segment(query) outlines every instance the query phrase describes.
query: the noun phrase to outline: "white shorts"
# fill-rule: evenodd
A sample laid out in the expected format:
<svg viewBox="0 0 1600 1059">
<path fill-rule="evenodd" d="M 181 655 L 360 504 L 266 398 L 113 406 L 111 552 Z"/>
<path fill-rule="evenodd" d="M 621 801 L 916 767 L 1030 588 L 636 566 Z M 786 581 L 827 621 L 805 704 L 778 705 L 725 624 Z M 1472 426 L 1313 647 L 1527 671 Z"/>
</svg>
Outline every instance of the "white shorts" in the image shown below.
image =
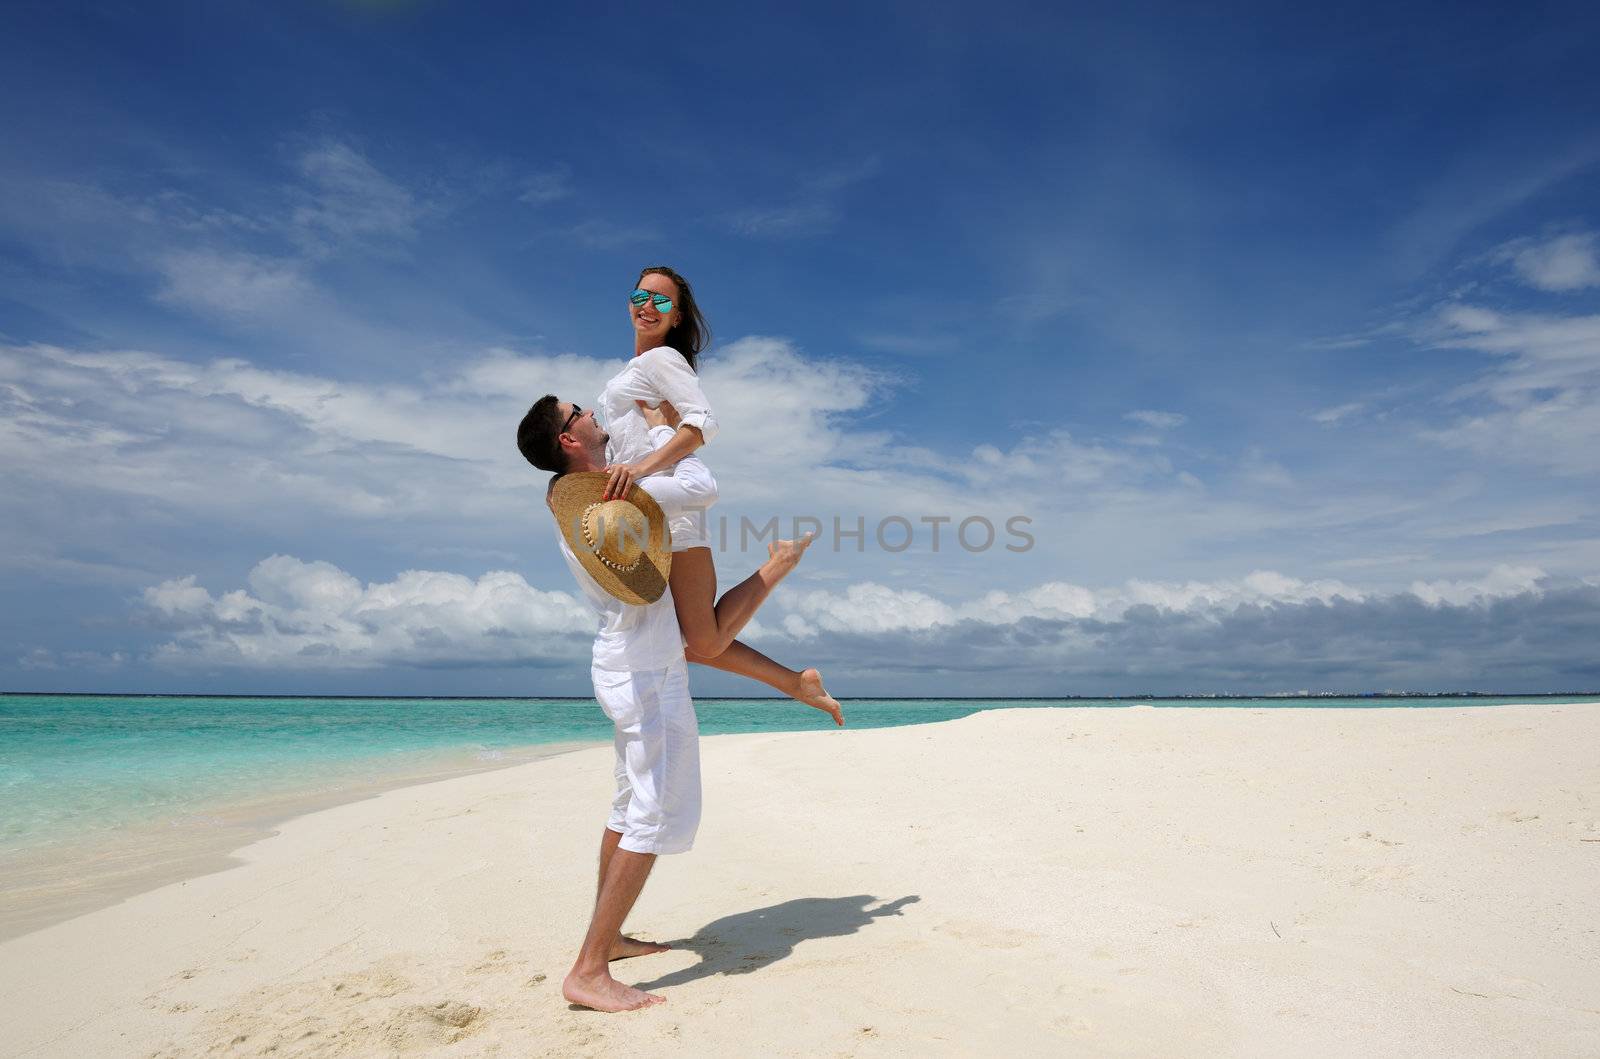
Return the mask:
<svg viewBox="0 0 1600 1059">
<path fill-rule="evenodd" d="M 710 496 L 704 500 L 702 505 L 681 509 L 679 513 L 668 518 L 671 537 L 671 551 L 678 552 L 695 547 L 711 547 L 709 528 L 709 510 L 719 500 L 719 492 L 715 481 L 708 469 L 704 472 L 711 488 Z"/>
<path fill-rule="evenodd" d="M 708 509 L 692 509 L 681 513 L 668 519 L 671 537 L 671 551 L 676 552 L 682 551 L 695 547 L 710 547 L 711 543 L 708 530 Z"/>
<path fill-rule="evenodd" d="M 614 726 L 616 792 L 606 828 L 623 835 L 618 847 L 637 853 L 673 854 L 691 849 L 701 816 L 701 788 L 697 721 L 688 685 L 686 663 L 681 659 L 665 669 L 627 672 L 591 668 L 596 698 Z"/>
</svg>

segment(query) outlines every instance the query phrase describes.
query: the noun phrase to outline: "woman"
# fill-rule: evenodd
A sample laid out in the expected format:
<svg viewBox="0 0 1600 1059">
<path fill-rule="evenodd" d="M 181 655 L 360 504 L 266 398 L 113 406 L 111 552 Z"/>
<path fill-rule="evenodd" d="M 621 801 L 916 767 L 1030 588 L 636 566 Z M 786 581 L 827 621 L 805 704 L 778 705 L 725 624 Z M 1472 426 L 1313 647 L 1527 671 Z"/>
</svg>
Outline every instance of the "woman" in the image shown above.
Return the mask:
<svg viewBox="0 0 1600 1059">
<path fill-rule="evenodd" d="M 630 319 L 635 335 L 635 353 L 631 363 L 608 382 L 599 400 L 610 440 L 606 498 L 625 496 L 634 480 L 669 468 L 713 438 L 717 430 L 716 420 L 699 384 L 694 362 L 709 341 L 709 330 L 686 279 L 668 267 L 644 268 L 630 297 Z M 669 580 L 688 660 L 753 678 L 831 715 L 837 724 L 844 724 L 839 704 L 825 691 L 817 669 L 790 670 L 735 639 L 777 583 L 796 566 L 812 538 L 769 544 L 769 559 L 752 575 L 717 600 L 717 583 L 704 510 L 674 519 L 671 526 L 673 552 Z M 676 431 L 661 448 L 653 448 L 648 433 L 654 425 L 669 425 Z"/>
</svg>

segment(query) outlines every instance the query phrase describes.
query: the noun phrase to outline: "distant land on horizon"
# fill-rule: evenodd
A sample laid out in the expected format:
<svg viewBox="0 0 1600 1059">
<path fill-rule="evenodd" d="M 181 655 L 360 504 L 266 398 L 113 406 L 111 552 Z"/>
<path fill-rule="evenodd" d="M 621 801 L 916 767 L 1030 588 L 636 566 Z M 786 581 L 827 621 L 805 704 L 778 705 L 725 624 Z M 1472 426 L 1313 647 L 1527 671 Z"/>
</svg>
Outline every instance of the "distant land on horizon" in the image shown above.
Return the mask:
<svg viewBox="0 0 1600 1059">
<path fill-rule="evenodd" d="M 1337 692 L 1332 691 L 1258 694 L 1254 695 L 1213 693 L 1120 695 L 856 696 L 838 696 L 840 702 L 915 701 L 971 702 L 976 701 L 1172 701 L 1217 700 L 1227 701 L 1372 698 L 1389 699 L 1472 698 L 1518 698 L 1537 699 L 1600 696 L 1596 689 L 1553 692 L 1481 691 Z M 275 699 L 481 701 L 565 701 L 592 697 L 584 695 L 363 695 L 207 693 L 131 693 L 0 691 L 0 697 L 172 698 L 219 699 Z M 769 698 L 775 701 L 787 701 L 785 697 L 776 695 L 716 696 L 695 696 L 697 702 L 740 701 Z"/>
</svg>

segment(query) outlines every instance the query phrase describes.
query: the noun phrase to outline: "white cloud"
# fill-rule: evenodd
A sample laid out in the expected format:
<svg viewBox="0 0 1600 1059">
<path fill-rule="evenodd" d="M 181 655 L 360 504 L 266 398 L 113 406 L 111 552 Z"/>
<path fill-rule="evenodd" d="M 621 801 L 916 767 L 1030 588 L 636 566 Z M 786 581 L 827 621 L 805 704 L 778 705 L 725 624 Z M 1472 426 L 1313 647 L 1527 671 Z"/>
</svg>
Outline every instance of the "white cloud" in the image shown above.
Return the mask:
<svg viewBox="0 0 1600 1059">
<path fill-rule="evenodd" d="M 780 206 L 744 209 L 731 214 L 727 221 L 735 232 L 745 235 L 768 237 L 779 237 L 822 234 L 834 226 L 838 217 L 837 211 L 830 203 L 819 201 L 806 201 Z"/>
<path fill-rule="evenodd" d="M 843 593 L 816 591 L 803 593 L 790 604 L 790 617 L 783 627 L 795 635 L 806 635 L 817 629 L 867 634 L 929 628 L 954 621 L 954 610 L 926 593 L 913 590 L 897 590 L 870 581 L 849 586 Z"/>
<path fill-rule="evenodd" d="M 477 538 L 476 546 L 502 547 L 530 510 L 529 492 L 539 481 L 512 448 L 513 427 L 534 396 L 551 391 L 570 398 L 596 393 L 617 363 L 565 354 L 532 356 L 492 349 L 428 385 L 355 383 L 294 372 L 267 371 L 237 360 L 195 364 L 148 354 L 102 354 L 29 347 L 0 352 L 0 380 L 8 365 L 34 400 L 20 408 L 31 433 L 9 447 L 19 469 L 32 469 L 41 481 L 80 480 L 114 492 L 140 492 L 198 514 L 268 509 L 270 516 L 317 521 L 319 512 L 367 520 L 428 519 L 462 527 L 457 539 L 497 523 L 507 527 L 495 543 Z M 1257 527 L 1299 516 L 1233 508 L 1164 456 L 1113 442 L 1081 441 L 1065 430 L 1012 437 L 1009 448 L 981 444 L 963 459 L 912 447 L 864 426 L 896 379 L 849 361 L 810 356 L 778 338 L 747 338 L 722 347 L 704 361 L 704 376 L 724 429 L 705 455 L 725 487 L 719 512 L 731 517 L 806 514 L 865 518 L 986 515 L 998 527 L 1017 512 L 1034 516 L 1042 547 L 1105 551 L 1108 541 L 1142 549 L 1176 518 L 1186 518 L 1195 540 L 1228 532 L 1235 519 Z M 1045 529 L 1052 524 L 1094 537 L 1069 539 Z"/>
<path fill-rule="evenodd" d="M 1146 605 L 1165 610 L 1183 612 L 1220 608 L 1231 608 L 1246 604 L 1327 602 L 1339 598 L 1360 601 L 1366 593 L 1341 581 L 1326 579 L 1305 581 L 1263 569 L 1238 580 L 1170 582 L 1129 581 L 1122 589 L 1103 592 L 1099 599 L 1099 613 L 1104 616 L 1123 616 L 1131 606 Z"/>
<path fill-rule="evenodd" d="M 1282 464 L 1269 458 L 1259 448 L 1251 447 L 1246 451 L 1239 464 L 1239 473 L 1242 480 L 1256 486 L 1262 486 L 1275 489 L 1282 489 L 1290 487 L 1294 484 L 1293 476 Z"/>
<path fill-rule="evenodd" d="M 1537 590 L 1541 581 L 1546 577 L 1545 571 L 1537 567 L 1525 565 L 1497 565 L 1484 577 L 1474 580 L 1457 580 L 1415 581 L 1410 587 L 1411 594 L 1431 605 L 1465 605 L 1499 597 L 1516 595 Z"/>
<path fill-rule="evenodd" d="M 656 242 L 661 239 L 661 232 L 652 225 L 636 221 L 618 222 L 594 217 L 574 225 L 568 231 L 569 236 L 586 247 L 602 250 L 615 250 L 625 247 L 634 247 Z"/>
<path fill-rule="evenodd" d="M 938 688 L 921 682 L 912 690 L 981 695 L 996 671 L 1007 673 L 1006 692 L 1259 691 L 1288 684 L 1326 689 L 1375 687 L 1510 686 L 1523 674 L 1582 676 L 1581 650 L 1600 600 L 1600 578 L 1558 585 L 1537 568 L 1501 566 L 1476 579 L 1418 582 L 1405 591 L 1375 592 L 1334 580 L 1303 580 L 1268 570 L 1216 581 L 1129 581 L 1100 588 L 1050 580 L 1016 592 L 993 591 L 965 599 L 944 599 L 932 592 L 861 581 L 840 590 L 780 593 L 749 632 L 775 657 L 827 667 L 844 687 L 905 690 L 905 676 L 941 674 Z M 447 572 L 411 570 L 385 582 L 364 583 L 332 564 L 274 555 L 255 565 L 244 587 L 212 595 L 190 575 L 152 585 L 143 594 L 153 620 L 172 631 L 149 659 L 167 669 L 291 672 L 427 667 L 562 665 L 581 671 L 594 621 L 587 607 L 566 591 L 540 591 L 514 572 L 493 571 L 475 579 Z M 18 663 L 38 669 L 65 664 L 68 659 L 37 649 Z M 95 664 L 125 663 L 128 655 L 118 652 Z"/>
<path fill-rule="evenodd" d="M 379 171 L 366 157 L 347 144 L 328 139 L 302 153 L 297 165 L 307 184 L 297 192 L 300 201 L 290 216 L 290 229 L 297 242 L 311 253 L 324 254 L 353 243 L 413 238 L 423 211 L 409 191 Z"/>
<path fill-rule="evenodd" d="M 159 580 L 195 570 L 167 540 L 172 524 L 190 525 L 230 546 L 225 562 L 247 562 L 269 550 L 383 548 L 388 554 L 477 556 L 515 555 L 565 582 L 536 496 L 543 479 L 514 450 L 513 429 L 531 400 L 547 391 L 588 403 L 618 361 L 489 349 L 433 378 L 390 383 L 352 381 L 225 360 L 198 363 L 142 352 L 86 352 L 48 346 L 0 347 L 0 457 L 7 470 L 0 512 L 16 528 L 0 563 L 56 570 L 65 559 L 95 559 L 109 523 L 126 545 L 118 560 Z M 703 363 L 703 375 L 724 430 L 704 454 L 724 488 L 715 516 L 730 520 L 730 545 L 738 547 L 740 518 L 780 517 L 786 535 L 793 515 L 818 516 L 828 540 L 833 518 L 866 522 L 866 554 L 847 541 L 815 549 L 799 576 L 885 580 L 872 527 L 893 514 L 910 520 L 918 543 L 892 560 L 895 574 L 933 597 L 974 583 L 1016 595 L 1035 613 L 1066 606 L 1029 583 L 1030 571 L 1082 569 L 1087 556 L 1105 577 L 1164 575 L 1201 550 L 1215 558 L 1247 534 L 1253 563 L 1294 561 L 1283 541 L 1308 532 L 1367 554 L 1396 547 L 1365 529 L 1347 539 L 1341 527 L 1401 520 L 1413 536 L 1439 524 L 1459 524 L 1435 493 L 1309 496 L 1283 467 L 1254 452 L 1232 462 L 1200 457 L 1209 485 L 1166 454 L 1119 439 L 1083 438 L 1063 429 L 1010 435 L 954 455 L 912 446 L 871 424 L 900 379 L 848 360 L 814 356 L 782 339 L 752 337 L 717 348 Z M 957 548 L 956 525 L 980 515 L 999 531 L 994 547 L 980 556 Z M 1008 519 L 1026 515 L 1037 546 L 1026 560 L 1006 552 Z M 748 571 L 750 556 L 726 552 L 717 562 L 725 585 Z M 928 517 L 945 517 L 939 558 L 930 559 Z M 819 602 L 816 614 L 793 613 L 816 629 L 838 616 Z M 51 527 L 29 514 L 47 503 L 62 511 Z M 1252 500 L 1264 483 L 1273 489 L 1271 503 Z"/>
<path fill-rule="evenodd" d="M 447 529 L 437 538 L 505 551 L 513 539 L 523 549 L 532 493 L 540 480 L 513 449 L 513 429 L 530 401 L 546 391 L 587 402 L 618 362 L 570 355 L 529 355 L 493 348 L 426 384 L 353 382 L 298 372 L 264 370 L 240 359 L 195 363 L 139 352 L 98 353 L 32 346 L 0 349 L 0 406 L 10 413 L 0 425 L 0 454 L 41 490 L 146 497 L 193 520 L 246 519 L 257 525 L 325 524 L 330 516 L 362 533 L 379 519 L 390 528 L 426 521 Z M 747 338 L 717 349 L 702 365 L 724 432 L 705 455 L 725 487 L 719 513 L 732 517 L 806 514 L 855 518 L 986 515 L 998 527 L 1018 511 L 1044 519 L 1056 509 L 1082 519 L 1100 500 L 1146 485 L 1192 493 L 1166 458 L 1111 443 L 1079 441 L 1063 430 L 1013 437 L 1007 450 L 984 444 L 962 459 L 911 447 L 863 425 L 898 380 L 850 361 L 810 356 L 779 338 Z"/>
<path fill-rule="evenodd" d="M 714 394 L 718 418 L 727 437 L 740 439 L 738 446 L 724 445 L 705 454 L 718 474 L 748 475 L 760 489 L 783 495 L 791 484 L 773 478 L 844 461 L 857 465 L 881 463 L 890 448 L 887 440 L 850 421 L 894 384 L 892 377 L 851 361 L 808 356 L 786 340 L 752 335 L 729 344 L 704 361 L 701 370 L 708 394 Z"/>
<path fill-rule="evenodd" d="M 876 175 L 881 167 L 878 157 L 869 157 L 856 162 L 842 164 L 812 173 L 803 180 L 791 200 L 780 204 L 756 206 L 733 211 L 726 218 L 729 227 L 738 234 L 758 237 L 777 238 L 819 235 L 834 228 L 841 217 L 837 201 L 843 191 Z"/>
<path fill-rule="evenodd" d="M 17 667 L 24 671 L 49 671 L 68 670 L 75 673 L 91 670 L 104 672 L 114 670 L 127 664 L 131 657 L 123 651 L 102 652 L 79 650 L 55 651 L 37 646 L 16 659 Z"/>
<path fill-rule="evenodd" d="M 34 648 L 16 659 L 18 667 L 24 671 L 51 670 L 58 669 L 59 665 L 54 653 L 44 648 Z"/>
<path fill-rule="evenodd" d="M 158 258 L 158 266 L 165 280 L 157 296 L 161 301 L 201 311 L 243 316 L 285 312 L 313 293 L 312 287 L 297 262 L 243 253 L 226 253 L 209 250 L 187 250 L 167 253 Z"/>
<path fill-rule="evenodd" d="M 1164 430 L 1173 429 L 1187 422 L 1187 416 L 1179 413 L 1151 410 L 1138 410 L 1125 413 L 1123 418 L 1127 420 L 1140 423 L 1157 430 Z"/>
<path fill-rule="evenodd" d="M 1600 285 L 1600 237 L 1591 232 L 1561 235 L 1539 243 L 1521 239 L 1503 248 L 1502 257 L 1509 260 L 1520 277 L 1536 288 L 1552 292 L 1567 292 Z"/>
<path fill-rule="evenodd" d="M 204 588 L 198 586 L 194 574 L 170 580 L 145 590 L 143 595 L 146 603 L 167 616 L 203 614 L 210 606 L 213 599 Z"/>
<path fill-rule="evenodd" d="M 1422 431 L 1423 437 L 1490 457 L 1541 465 L 1563 473 L 1588 473 L 1600 468 L 1600 315 L 1560 316 L 1496 311 L 1477 306 L 1456 304 L 1442 308 L 1428 334 L 1436 345 L 1475 350 L 1495 355 L 1500 362 L 1448 396 L 1453 402 L 1484 399 L 1489 406 L 1442 427 Z"/>
<path fill-rule="evenodd" d="M 904 693 L 907 687 L 944 695 L 1194 693 L 1256 694 L 1290 686 L 1345 693 L 1375 688 L 1551 691 L 1593 686 L 1597 672 L 1590 649 L 1600 596 L 1596 580 L 1547 579 L 1531 568 L 1496 569 L 1478 580 L 1418 584 L 1408 591 L 1370 591 L 1331 581 L 1303 581 L 1265 570 L 1237 580 L 1206 582 L 1138 582 L 1098 589 L 1053 582 L 1019 593 L 991 593 L 964 603 L 873 584 L 805 599 L 806 618 L 795 612 L 773 626 L 766 652 L 823 668 L 837 694 Z"/>
<path fill-rule="evenodd" d="M 570 197 L 573 193 L 570 177 L 570 171 L 565 167 L 558 167 L 532 173 L 523 179 L 521 192 L 518 196 L 518 201 L 535 206 L 541 206 Z"/>
<path fill-rule="evenodd" d="M 1169 473 L 1172 467 L 1165 457 L 1122 449 L 1106 443 L 1077 441 L 1066 429 L 1055 429 L 1041 436 L 1023 437 L 1008 451 L 986 443 L 976 447 L 969 463 L 951 466 L 951 470 L 974 480 L 1049 483 L 1053 488 L 1091 485 L 1108 481 L 1141 478 Z"/>
<path fill-rule="evenodd" d="M 593 393 L 613 365 L 574 357 L 523 357 L 493 351 L 431 392 L 415 385 L 353 383 L 300 373 L 263 370 L 239 359 L 194 363 L 141 352 L 82 352 L 48 346 L 0 347 L 0 450 L 12 475 L 25 476 L 52 493 L 73 486 L 112 494 L 148 496 L 179 509 L 197 513 L 312 510 L 367 517 L 433 512 L 444 506 L 467 518 L 525 511 L 524 493 L 535 480 L 514 447 L 514 427 L 531 400 L 547 389 Z"/>
<path fill-rule="evenodd" d="M 408 570 L 389 582 L 364 584 L 332 564 L 276 555 L 260 562 L 248 575 L 249 590 L 237 589 L 214 597 L 188 575 L 145 589 L 144 602 L 176 627 L 175 637 L 155 650 L 154 661 L 165 666 L 324 669 L 365 669 L 385 666 L 506 665 L 557 659 L 577 662 L 585 653 L 593 615 L 570 594 L 533 589 L 519 573 L 493 570 L 474 580 L 459 574 Z"/>
<path fill-rule="evenodd" d="M 1401 268 L 1412 277 L 1419 276 L 1455 250 L 1469 233 L 1600 162 L 1600 149 L 1590 137 L 1579 137 L 1570 148 L 1556 152 L 1503 152 L 1484 145 L 1485 155 L 1447 167 L 1434 185 L 1418 189 L 1419 208 L 1391 231 L 1391 242 Z"/>
<path fill-rule="evenodd" d="M 1359 402 L 1352 402 L 1324 409 L 1315 413 L 1310 417 L 1317 422 L 1327 424 L 1336 423 L 1343 419 L 1360 411 L 1364 408 L 1364 404 Z"/>
<path fill-rule="evenodd" d="M 1256 571 L 1239 580 L 1171 582 L 1131 580 L 1119 586 L 1093 588 L 1060 581 L 1046 582 L 1019 592 L 995 590 L 962 602 L 944 602 L 922 591 L 892 588 L 873 582 L 856 583 L 841 591 L 812 591 L 801 594 L 787 605 L 791 615 L 779 627 L 799 638 L 825 631 L 868 635 L 909 630 L 926 630 L 970 622 L 1003 627 L 1028 619 L 1121 621 L 1133 607 L 1152 607 L 1166 612 L 1197 613 L 1236 608 L 1240 605 L 1364 599 L 1369 594 L 1338 580 L 1303 581 L 1271 571 Z M 1487 582 L 1487 593 L 1507 588 L 1509 584 L 1504 578 Z"/>
<path fill-rule="evenodd" d="M 547 391 L 588 403 L 619 362 L 569 355 L 527 355 L 494 348 L 428 384 L 355 382 L 299 372 L 266 370 L 237 359 L 196 363 L 144 352 L 89 352 L 39 345 L 0 347 L 0 450 L 8 487 L 0 497 L 0 513 L 17 528 L 1 561 L 38 568 L 53 555 L 96 554 L 103 529 L 68 517 L 43 536 L 32 513 L 47 504 L 101 512 L 116 521 L 121 541 L 164 536 L 176 521 L 227 539 L 245 529 L 284 547 L 331 533 L 340 539 L 381 535 L 522 555 L 551 532 L 536 503 L 543 476 L 529 468 L 514 447 L 514 428 L 532 400 Z M 961 486 L 914 451 L 895 448 L 884 435 L 853 431 L 853 417 L 889 385 L 888 378 L 854 364 L 804 357 L 786 342 L 750 338 L 719 349 L 704 367 L 727 439 L 707 455 L 730 497 L 720 509 L 732 515 L 873 510 L 897 503 L 910 510 L 941 496 L 957 511 Z M 159 557 L 145 554 L 142 566 L 171 569 Z M 797 501 L 797 484 L 824 500 Z"/>
<path fill-rule="evenodd" d="M 196 175 L 166 174 L 163 186 L 135 192 L 83 182 L 44 181 L 0 173 L 0 230 L 51 266 L 94 270 L 97 290 L 109 279 L 144 290 L 157 303 L 240 325 L 254 340 L 270 333 L 286 355 L 336 357 L 410 346 L 417 341 L 415 320 L 436 315 L 463 317 L 444 300 L 436 306 L 410 304 L 395 312 L 393 294 L 366 299 L 347 283 L 335 298 L 323 286 L 340 281 L 318 269 L 329 257 L 352 251 L 393 253 L 418 235 L 418 224 L 440 206 L 424 203 L 345 142 L 325 138 L 294 156 L 287 182 L 276 171 L 256 182 L 230 184 L 227 208 L 196 194 Z M 40 273 L 27 283 L 36 308 L 95 332 L 98 308 L 80 304 L 85 285 L 81 277 L 57 280 Z"/>
</svg>

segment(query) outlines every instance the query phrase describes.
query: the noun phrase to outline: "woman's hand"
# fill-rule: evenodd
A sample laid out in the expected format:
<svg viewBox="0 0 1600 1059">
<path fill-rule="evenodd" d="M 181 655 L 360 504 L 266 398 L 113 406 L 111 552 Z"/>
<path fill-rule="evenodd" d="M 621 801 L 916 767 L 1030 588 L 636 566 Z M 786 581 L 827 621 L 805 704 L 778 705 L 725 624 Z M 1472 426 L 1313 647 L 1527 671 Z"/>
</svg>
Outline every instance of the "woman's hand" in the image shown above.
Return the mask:
<svg viewBox="0 0 1600 1059">
<path fill-rule="evenodd" d="M 604 471 L 609 477 L 602 500 L 625 499 L 631 487 L 638 478 L 643 477 L 641 463 L 607 465 Z"/>
</svg>

